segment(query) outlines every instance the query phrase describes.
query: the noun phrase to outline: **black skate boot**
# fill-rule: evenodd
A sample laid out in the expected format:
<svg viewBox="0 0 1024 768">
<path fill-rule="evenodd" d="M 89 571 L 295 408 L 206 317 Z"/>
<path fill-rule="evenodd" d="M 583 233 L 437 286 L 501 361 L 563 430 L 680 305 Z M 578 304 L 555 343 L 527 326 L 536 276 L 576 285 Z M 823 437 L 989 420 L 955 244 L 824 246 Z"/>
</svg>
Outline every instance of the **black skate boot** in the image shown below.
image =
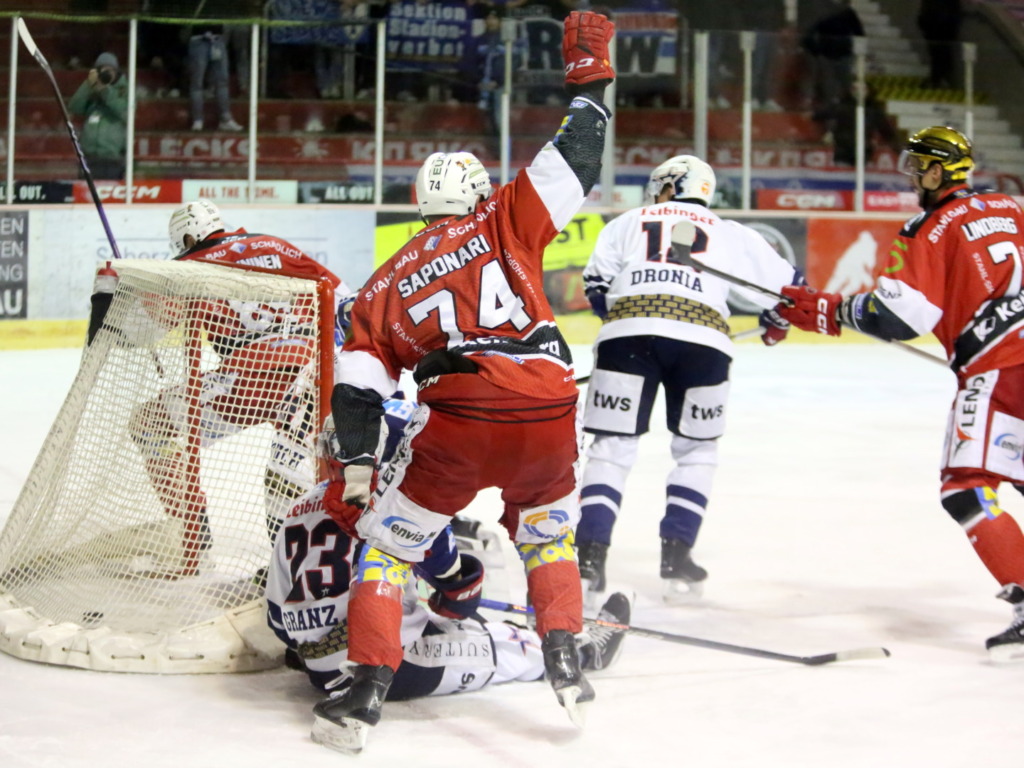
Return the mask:
<svg viewBox="0 0 1024 768">
<path fill-rule="evenodd" d="M 1003 632 L 986 640 L 986 647 L 992 660 L 996 662 L 1006 662 L 1020 660 L 1024 660 L 1024 588 L 1017 584 L 1012 583 L 1004 586 L 997 596 L 1013 604 L 1014 617 L 1010 627 Z"/>
<path fill-rule="evenodd" d="M 666 580 L 665 601 L 670 602 L 684 602 L 699 598 L 702 594 L 704 581 L 708 575 L 706 570 L 693 562 L 690 554 L 692 546 L 679 539 L 661 538 L 661 578 Z"/>
<path fill-rule="evenodd" d="M 354 668 L 351 684 L 347 689 L 319 702 L 313 709 L 315 718 L 311 736 L 314 742 L 348 754 L 359 754 L 365 746 L 370 726 L 375 726 L 380 720 L 382 706 L 395 672 L 388 666 L 359 665 Z"/>
<path fill-rule="evenodd" d="M 595 692 L 580 669 L 580 661 L 574 635 L 566 630 L 551 630 L 542 638 L 542 647 L 546 676 L 555 692 L 559 702 L 566 710 L 573 723 L 582 728 L 585 720 L 584 713 L 580 705 L 594 700 Z"/>
<path fill-rule="evenodd" d="M 587 627 L 580 647 L 581 669 L 586 670 L 600 670 L 608 668 L 617 658 L 621 650 L 626 631 L 623 627 L 608 626 L 602 623 L 617 625 L 629 625 L 631 613 L 630 600 L 624 593 L 612 593 L 603 605 L 597 617 L 597 622 Z"/>
<path fill-rule="evenodd" d="M 597 541 L 583 541 L 578 543 L 578 549 L 577 556 L 581 580 L 585 592 L 599 593 L 604 591 L 606 587 L 605 567 L 608 545 Z"/>
</svg>

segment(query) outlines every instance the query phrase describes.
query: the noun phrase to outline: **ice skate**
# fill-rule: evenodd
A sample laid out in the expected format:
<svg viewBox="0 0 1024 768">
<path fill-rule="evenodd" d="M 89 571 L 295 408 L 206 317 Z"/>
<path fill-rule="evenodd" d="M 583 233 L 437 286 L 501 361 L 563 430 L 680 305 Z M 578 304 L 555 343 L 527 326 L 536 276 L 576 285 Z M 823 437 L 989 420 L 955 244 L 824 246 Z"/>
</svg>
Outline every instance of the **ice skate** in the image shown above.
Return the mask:
<svg viewBox="0 0 1024 768">
<path fill-rule="evenodd" d="M 585 725 L 585 713 L 582 705 L 594 700 L 595 692 L 581 670 L 579 656 L 573 634 L 565 630 L 550 630 L 542 640 L 542 647 L 546 676 L 552 687 L 560 704 L 565 708 L 571 721 L 580 728 Z"/>
<path fill-rule="evenodd" d="M 1013 604 L 1013 619 L 1010 626 L 1003 632 L 986 640 L 986 648 L 992 661 L 999 663 L 1015 661 L 1024 661 L 1024 588 L 1016 584 L 1008 584 L 999 592 L 997 596 Z"/>
<path fill-rule="evenodd" d="M 597 541 L 582 541 L 577 544 L 577 556 L 585 602 L 593 601 L 598 593 L 603 593 L 606 588 L 605 566 L 607 555 L 608 545 Z"/>
<path fill-rule="evenodd" d="M 314 706 L 314 723 L 311 734 L 314 742 L 347 754 L 359 754 L 365 746 L 370 728 L 376 725 L 380 719 L 382 706 L 394 675 L 393 670 L 386 666 L 359 665 L 354 668 L 352 682 L 345 691 L 333 694 Z"/>
<path fill-rule="evenodd" d="M 608 668 L 616 661 L 620 653 L 626 632 L 625 628 L 610 626 L 599 623 L 588 626 L 584 634 L 580 646 L 581 669 L 586 670 L 600 670 Z M 617 592 L 608 597 L 597 616 L 597 621 L 615 625 L 628 625 L 631 617 L 631 602 L 625 594 Z"/>
<path fill-rule="evenodd" d="M 661 576 L 665 581 L 665 602 L 676 604 L 691 602 L 699 599 L 703 593 L 703 583 L 708 575 L 705 569 L 693 562 L 690 554 L 692 546 L 681 540 L 663 538 L 661 548 Z"/>
</svg>

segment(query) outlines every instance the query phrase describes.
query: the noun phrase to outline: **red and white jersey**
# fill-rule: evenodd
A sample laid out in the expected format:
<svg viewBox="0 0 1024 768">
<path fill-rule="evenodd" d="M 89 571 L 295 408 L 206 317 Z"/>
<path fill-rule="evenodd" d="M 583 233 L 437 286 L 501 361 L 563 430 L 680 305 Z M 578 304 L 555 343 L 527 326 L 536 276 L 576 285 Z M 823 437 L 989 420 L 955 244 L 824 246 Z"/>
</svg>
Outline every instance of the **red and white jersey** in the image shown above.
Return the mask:
<svg viewBox="0 0 1024 768">
<path fill-rule="evenodd" d="M 873 295 L 920 336 L 934 331 L 958 373 L 968 374 L 1024 364 L 1024 305 L 1020 296 L 1024 258 L 1024 213 L 1014 199 L 1002 193 L 975 191 L 962 185 L 934 206 L 908 221 L 891 247 L 889 260 L 879 276 Z"/>
<path fill-rule="evenodd" d="M 583 187 L 561 153 L 549 142 L 538 154 L 532 164 L 466 216 L 446 218 L 423 229 L 370 277 L 353 305 L 351 335 L 338 359 L 336 382 L 377 391 L 383 398 L 393 393 L 402 370 L 412 370 L 427 353 L 445 348 L 473 358 L 483 379 L 504 389 L 542 399 L 573 397 L 576 392 L 570 351 L 559 331 L 543 288 L 543 250 L 584 203 Z"/>
<path fill-rule="evenodd" d="M 282 364 L 303 364 L 310 347 L 309 342 L 295 340 L 295 336 L 311 335 L 314 331 L 311 324 L 314 315 L 309 306 L 293 306 L 288 302 L 274 302 L 270 304 L 230 300 L 209 302 L 204 309 L 205 329 L 215 350 L 223 357 L 232 355 L 243 349 L 258 351 L 265 368 Z M 339 297 L 351 290 L 328 269 L 293 245 L 280 238 L 238 230 L 208 238 L 176 259 L 179 260 L 211 260 L 257 267 L 296 274 L 314 279 L 325 277 L 331 281 Z M 258 343 L 259 349 L 250 349 Z"/>
</svg>

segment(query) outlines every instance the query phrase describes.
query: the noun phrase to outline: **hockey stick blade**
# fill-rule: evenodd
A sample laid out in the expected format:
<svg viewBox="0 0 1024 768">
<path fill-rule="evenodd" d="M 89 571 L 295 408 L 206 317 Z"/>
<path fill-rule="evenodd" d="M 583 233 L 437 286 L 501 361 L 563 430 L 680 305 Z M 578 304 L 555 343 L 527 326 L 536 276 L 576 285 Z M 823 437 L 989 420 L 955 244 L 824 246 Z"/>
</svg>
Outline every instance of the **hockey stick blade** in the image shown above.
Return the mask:
<svg viewBox="0 0 1024 768">
<path fill-rule="evenodd" d="M 64 121 L 85 180 L 98 213 L 114 257 L 120 259 L 121 255 L 105 213 L 93 178 L 87 163 L 71 118 L 52 70 L 47 60 L 36 44 L 25 23 L 24 19 L 19 17 L 17 23 L 18 35 L 25 47 L 43 70 L 49 81 L 62 113 Z"/>
<path fill-rule="evenodd" d="M 810 666 L 818 666 L 833 662 L 864 659 L 885 658 L 891 655 L 887 649 L 880 647 L 869 647 L 809 656 L 787 654 L 745 646 L 731 644 L 631 625 L 618 624 L 597 619 L 584 619 L 584 624 L 622 630 L 632 635 L 690 646 L 773 660 L 782 661 Z M 480 607 L 503 612 L 524 615 L 534 614 L 531 607 L 483 598 L 480 603 Z"/>
<path fill-rule="evenodd" d="M 709 266 L 692 256 L 691 249 L 694 238 L 692 221 L 683 220 L 675 225 L 672 233 L 673 251 L 677 260 L 682 264 L 704 272 L 730 283 L 775 299 L 783 303 L 792 304 L 791 300 L 780 293 Z M 867 337 L 899 348 L 947 368 L 947 361 L 904 342 L 895 340 L 890 341 L 863 332 L 850 326 L 844 326 Z"/>
</svg>

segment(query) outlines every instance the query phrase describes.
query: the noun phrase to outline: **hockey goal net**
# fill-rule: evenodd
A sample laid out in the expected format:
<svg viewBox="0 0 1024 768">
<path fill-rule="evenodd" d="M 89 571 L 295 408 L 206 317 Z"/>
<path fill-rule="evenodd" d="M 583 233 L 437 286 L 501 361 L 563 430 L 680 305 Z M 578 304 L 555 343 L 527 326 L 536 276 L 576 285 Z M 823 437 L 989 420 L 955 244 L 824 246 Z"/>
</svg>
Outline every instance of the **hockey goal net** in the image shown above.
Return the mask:
<svg viewBox="0 0 1024 768">
<path fill-rule="evenodd" d="M 110 671 L 176 673 L 245 671 L 276 666 L 283 649 L 266 627 L 263 585 L 275 524 L 293 498 L 316 482 L 315 437 L 329 400 L 333 374 L 334 294 L 330 282 L 217 263 L 127 260 L 113 264 L 120 278 L 103 326 L 83 353 L 79 371 L 0 536 L 0 650 L 27 660 Z"/>
</svg>

